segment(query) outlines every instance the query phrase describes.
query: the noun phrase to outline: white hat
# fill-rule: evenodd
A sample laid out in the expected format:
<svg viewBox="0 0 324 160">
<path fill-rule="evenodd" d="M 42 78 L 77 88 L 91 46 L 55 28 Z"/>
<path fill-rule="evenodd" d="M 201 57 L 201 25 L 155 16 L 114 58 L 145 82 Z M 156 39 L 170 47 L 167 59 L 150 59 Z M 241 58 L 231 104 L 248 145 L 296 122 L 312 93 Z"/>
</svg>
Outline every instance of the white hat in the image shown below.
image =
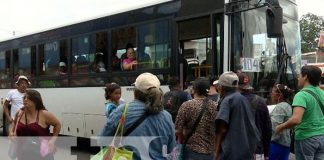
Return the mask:
<svg viewBox="0 0 324 160">
<path fill-rule="evenodd" d="M 215 85 L 219 84 L 219 80 L 215 80 L 213 83 L 213 85 Z"/>
<path fill-rule="evenodd" d="M 21 75 L 20 77 L 19 75 L 17 82 L 16 80 L 16 84 L 18 84 L 20 80 L 26 80 L 30 86 L 31 84 L 27 77 L 23 75 Z"/>
<path fill-rule="evenodd" d="M 66 67 L 66 63 L 64 62 L 59 62 L 59 67 Z"/>
<path fill-rule="evenodd" d="M 136 79 L 135 84 L 135 88 L 136 88 L 142 92 L 145 93 L 147 93 L 148 89 L 153 88 L 160 88 L 160 82 L 158 78 L 154 75 L 150 73 L 146 72 L 147 73 L 143 73 L 139 75 Z"/>
<path fill-rule="evenodd" d="M 238 77 L 234 72 L 225 72 L 220 76 L 219 81 L 219 85 L 229 87 L 238 87 L 239 78 Z"/>
</svg>

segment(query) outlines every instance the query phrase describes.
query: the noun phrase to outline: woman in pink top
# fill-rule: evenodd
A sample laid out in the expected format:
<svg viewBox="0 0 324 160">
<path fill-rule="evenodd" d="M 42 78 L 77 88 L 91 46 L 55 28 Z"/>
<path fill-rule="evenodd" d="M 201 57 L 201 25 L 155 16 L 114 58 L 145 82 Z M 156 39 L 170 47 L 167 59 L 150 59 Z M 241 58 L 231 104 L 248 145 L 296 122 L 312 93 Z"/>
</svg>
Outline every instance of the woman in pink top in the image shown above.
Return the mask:
<svg viewBox="0 0 324 160">
<path fill-rule="evenodd" d="M 124 70 L 133 70 L 136 66 L 138 62 L 137 63 L 135 52 L 133 48 L 127 48 L 127 58 L 125 58 L 122 62 L 123 71 Z"/>
<path fill-rule="evenodd" d="M 13 138 L 16 136 L 30 136 L 40 139 L 42 138 L 48 140 L 47 146 L 49 154 L 42 156 L 38 154 L 31 153 L 26 151 L 24 153 L 24 145 L 27 141 L 27 139 L 19 139 L 19 144 L 20 149 L 16 150 L 18 151 L 17 156 L 18 160 L 34 160 L 38 159 L 42 160 L 46 159 L 52 159 L 54 150 L 54 145 L 61 128 L 61 125 L 58 119 L 51 113 L 46 110 L 43 104 L 41 96 L 39 92 L 35 90 L 27 90 L 23 99 L 23 107 L 16 115 L 15 124 L 10 134 L 11 138 Z M 49 129 L 50 126 L 53 126 L 53 133 L 51 136 Z M 16 125 L 17 126 L 16 133 L 15 130 Z"/>
</svg>

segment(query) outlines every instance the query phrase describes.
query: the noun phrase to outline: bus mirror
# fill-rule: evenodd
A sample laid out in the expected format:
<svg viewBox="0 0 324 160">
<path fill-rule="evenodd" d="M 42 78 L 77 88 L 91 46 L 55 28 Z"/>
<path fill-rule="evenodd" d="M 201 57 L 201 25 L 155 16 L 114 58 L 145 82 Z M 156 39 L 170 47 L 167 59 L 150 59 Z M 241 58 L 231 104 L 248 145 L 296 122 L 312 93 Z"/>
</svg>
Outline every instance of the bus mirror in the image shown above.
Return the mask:
<svg viewBox="0 0 324 160">
<path fill-rule="evenodd" d="M 278 38 L 282 37 L 282 33 L 283 15 L 283 11 L 281 7 L 280 6 L 276 7 L 270 6 L 272 7 L 268 7 L 268 8 L 266 11 L 266 18 L 267 32 L 268 38 Z"/>
</svg>

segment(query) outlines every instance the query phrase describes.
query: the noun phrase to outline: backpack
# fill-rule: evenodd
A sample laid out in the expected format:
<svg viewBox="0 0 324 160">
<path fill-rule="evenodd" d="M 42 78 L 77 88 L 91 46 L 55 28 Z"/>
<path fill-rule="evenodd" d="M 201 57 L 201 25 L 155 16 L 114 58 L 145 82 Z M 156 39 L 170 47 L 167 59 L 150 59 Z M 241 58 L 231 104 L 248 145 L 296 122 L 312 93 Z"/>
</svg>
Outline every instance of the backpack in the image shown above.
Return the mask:
<svg viewBox="0 0 324 160">
<path fill-rule="evenodd" d="M 168 111 L 172 116 L 173 121 L 175 121 L 179 107 L 181 106 L 182 102 L 181 103 L 180 91 L 174 90 L 170 90 L 172 91 L 169 91 L 164 94 L 163 103 L 164 109 Z"/>
</svg>

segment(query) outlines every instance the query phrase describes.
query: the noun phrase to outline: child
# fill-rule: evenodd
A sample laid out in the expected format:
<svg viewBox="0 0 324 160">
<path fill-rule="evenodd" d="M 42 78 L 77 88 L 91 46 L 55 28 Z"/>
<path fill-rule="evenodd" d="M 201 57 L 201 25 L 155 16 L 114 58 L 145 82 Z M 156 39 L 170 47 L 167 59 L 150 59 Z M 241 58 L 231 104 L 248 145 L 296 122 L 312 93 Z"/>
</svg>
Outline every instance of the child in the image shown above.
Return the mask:
<svg viewBox="0 0 324 160">
<path fill-rule="evenodd" d="M 121 96 L 121 87 L 117 84 L 113 82 L 111 83 L 106 84 L 105 93 L 105 97 L 107 101 L 105 104 L 105 114 L 107 118 L 108 118 L 111 113 L 116 109 L 119 104 Z"/>
<path fill-rule="evenodd" d="M 290 98 L 291 98 L 293 94 L 293 90 L 289 89 L 286 85 L 280 84 L 276 84 L 272 89 L 272 91 L 271 96 L 272 100 L 276 105 L 272 112 L 271 113 L 272 128 L 274 133 L 276 126 L 285 122 L 292 116 L 292 108 L 290 104 L 288 102 Z M 283 134 L 278 135 L 276 134 L 272 134 L 270 150 L 269 159 L 272 160 L 288 160 L 289 158 L 291 139 L 290 134 L 290 130 L 288 129 L 283 131 Z"/>
</svg>

